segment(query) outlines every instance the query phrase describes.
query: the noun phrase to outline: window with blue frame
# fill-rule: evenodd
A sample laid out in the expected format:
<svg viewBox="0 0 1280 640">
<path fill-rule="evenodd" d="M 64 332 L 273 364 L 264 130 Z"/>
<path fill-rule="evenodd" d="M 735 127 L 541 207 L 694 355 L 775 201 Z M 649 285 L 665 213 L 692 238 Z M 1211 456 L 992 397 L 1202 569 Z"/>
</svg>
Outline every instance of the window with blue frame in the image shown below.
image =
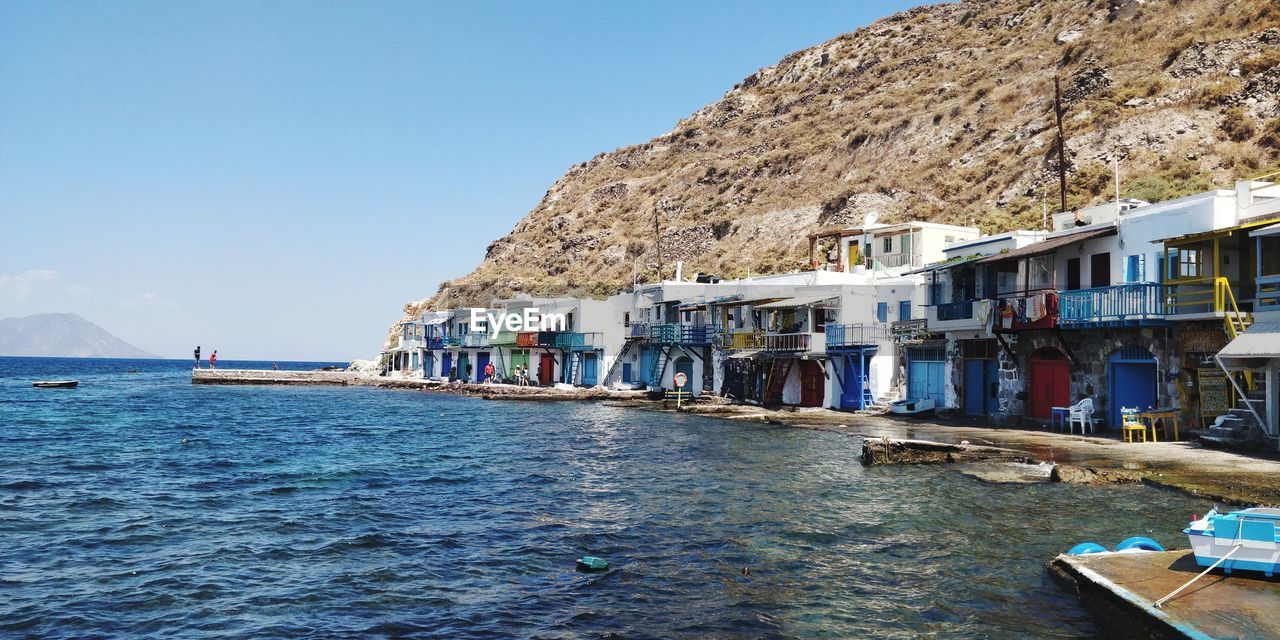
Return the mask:
<svg viewBox="0 0 1280 640">
<path fill-rule="evenodd" d="M 887 311 L 888 307 L 887 302 L 878 302 L 877 305 L 877 317 L 879 322 L 887 322 Z"/>
<path fill-rule="evenodd" d="M 911 303 L 909 300 L 899 301 L 899 321 L 911 320 Z"/>
<path fill-rule="evenodd" d="M 1126 260 L 1125 275 L 1125 282 L 1132 283 L 1145 282 L 1145 254 L 1129 255 Z"/>
</svg>

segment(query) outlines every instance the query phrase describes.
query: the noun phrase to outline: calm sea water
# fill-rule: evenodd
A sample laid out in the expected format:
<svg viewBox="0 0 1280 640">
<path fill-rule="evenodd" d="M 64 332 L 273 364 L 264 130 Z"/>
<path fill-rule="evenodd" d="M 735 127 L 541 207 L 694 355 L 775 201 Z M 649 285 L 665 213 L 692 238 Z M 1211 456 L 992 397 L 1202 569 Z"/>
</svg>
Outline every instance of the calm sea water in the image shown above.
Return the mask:
<svg viewBox="0 0 1280 640">
<path fill-rule="evenodd" d="M 1204 505 L 1172 493 L 1142 487 L 992 486 L 939 467 L 863 469 L 856 461 L 861 440 L 843 435 L 572 403 L 515 403 L 376 389 L 190 386 L 186 362 L 0 358 L 0 634 L 39 637 L 321 637 L 396 636 L 460 638 L 1094 637 L 1096 632 L 1076 602 L 1059 590 L 1043 569 L 1050 557 L 1085 539 L 1111 544 L 1136 533 L 1179 545 L 1179 524 Z M 587 553 L 614 563 L 607 574 L 578 574 L 573 559 Z M 33 378 L 82 379 L 77 390 L 33 390 Z"/>
</svg>

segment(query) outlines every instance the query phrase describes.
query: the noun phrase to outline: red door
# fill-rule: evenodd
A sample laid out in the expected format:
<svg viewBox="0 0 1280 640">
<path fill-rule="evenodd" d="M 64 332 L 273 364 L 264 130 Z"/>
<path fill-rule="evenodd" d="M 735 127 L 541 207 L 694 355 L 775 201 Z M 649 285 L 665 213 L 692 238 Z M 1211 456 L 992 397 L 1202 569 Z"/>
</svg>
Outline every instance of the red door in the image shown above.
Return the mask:
<svg viewBox="0 0 1280 640">
<path fill-rule="evenodd" d="M 1070 404 L 1069 383 L 1070 368 L 1069 362 L 1061 352 L 1051 348 L 1043 348 L 1034 352 L 1028 361 L 1029 367 L 1028 396 L 1030 418 L 1049 420 L 1052 407 L 1065 407 Z"/>
<path fill-rule="evenodd" d="M 542 353 L 538 373 L 538 380 L 540 385 L 545 386 L 551 384 L 554 375 L 555 363 L 555 358 L 553 354 Z"/>
<path fill-rule="evenodd" d="M 812 361 L 801 361 L 800 375 L 801 379 L 801 391 L 800 406 L 807 407 L 818 407 L 822 406 L 824 395 L 824 389 L 822 367 L 819 363 Z"/>
</svg>

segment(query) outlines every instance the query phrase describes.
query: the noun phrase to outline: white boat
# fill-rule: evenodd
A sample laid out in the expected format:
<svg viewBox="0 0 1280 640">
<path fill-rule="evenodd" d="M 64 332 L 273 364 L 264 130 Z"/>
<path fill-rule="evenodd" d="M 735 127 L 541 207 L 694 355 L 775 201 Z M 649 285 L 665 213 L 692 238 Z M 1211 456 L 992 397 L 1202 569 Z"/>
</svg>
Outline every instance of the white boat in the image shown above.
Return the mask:
<svg viewBox="0 0 1280 640">
<path fill-rule="evenodd" d="M 78 380 L 55 380 L 53 381 L 35 381 L 32 386 L 36 388 L 74 388 L 78 386 Z"/>
<path fill-rule="evenodd" d="M 1200 566 L 1209 567 L 1220 561 L 1220 566 L 1227 574 L 1236 569 L 1259 571 L 1269 578 L 1280 571 L 1280 541 L 1277 537 L 1280 523 L 1280 509 L 1270 508 L 1249 508 L 1221 515 L 1214 508 L 1202 518 L 1195 520 L 1184 531 L 1188 538 L 1197 562 Z"/>
<path fill-rule="evenodd" d="M 890 403 L 888 409 L 890 413 L 905 415 L 911 415 L 929 412 L 934 410 L 935 406 L 935 401 L 929 398 L 912 399 L 894 401 Z"/>
</svg>

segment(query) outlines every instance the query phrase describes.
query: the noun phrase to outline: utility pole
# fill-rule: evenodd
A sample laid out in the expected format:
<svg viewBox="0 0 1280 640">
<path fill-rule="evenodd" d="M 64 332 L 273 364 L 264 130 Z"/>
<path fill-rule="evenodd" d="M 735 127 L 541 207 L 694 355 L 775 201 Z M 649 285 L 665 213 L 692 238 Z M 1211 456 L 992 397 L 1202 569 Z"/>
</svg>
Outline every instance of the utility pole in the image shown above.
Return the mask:
<svg viewBox="0 0 1280 640">
<path fill-rule="evenodd" d="M 655 247 L 657 257 L 658 285 L 662 283 L 663 272 L 661 238 L 659 222 L 659 209 L 655 206 L 654 213 Z"/>
<path fill-rule="evenodd" d="M 1054 105 L 1057 125 L 1058 167 L 1060 189 L 1061 211 L 1067 211 L 1066 178 L 1065 153 L 1065 146 L 1062 114 L 1060 80 L 1056 74 L 1054 79 L 1055 93 Z"/>
</svg>

